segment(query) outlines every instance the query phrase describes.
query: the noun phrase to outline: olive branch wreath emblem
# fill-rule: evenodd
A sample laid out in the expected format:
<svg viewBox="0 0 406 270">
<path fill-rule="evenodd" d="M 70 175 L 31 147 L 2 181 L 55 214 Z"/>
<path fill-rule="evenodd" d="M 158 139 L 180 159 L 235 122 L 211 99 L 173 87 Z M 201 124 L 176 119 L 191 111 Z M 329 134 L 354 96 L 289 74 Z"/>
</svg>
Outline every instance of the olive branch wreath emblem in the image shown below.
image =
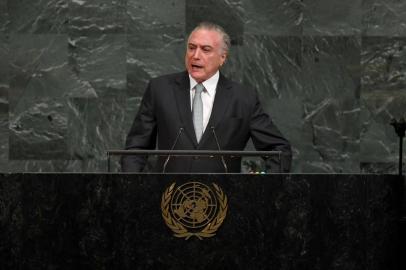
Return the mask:
<svg viewBox="0 0 406 270">
<path fill-rule="evenodd" d="M 170 212 L 170 204 L 176 183 L 172 183 L 165 191 L 162 196 L 161 204 L 162 216 L 167 226 L 174 232 L 174 236 L 180 238 L 185 238 L 187 241 L 190 237 L 194 236 L 201 240 L 205 238 L 213 237 L 218 229 L 222 224 L 226 216 L 228 208 L 228 203 L 227 196 L 223 192 L 219 186 L 212 182 L 219 205 L 217 215 L 201 230 L 197 232 L 191 232 L 183 225 L 175 219 L 172 216 Z"/>
</svg>

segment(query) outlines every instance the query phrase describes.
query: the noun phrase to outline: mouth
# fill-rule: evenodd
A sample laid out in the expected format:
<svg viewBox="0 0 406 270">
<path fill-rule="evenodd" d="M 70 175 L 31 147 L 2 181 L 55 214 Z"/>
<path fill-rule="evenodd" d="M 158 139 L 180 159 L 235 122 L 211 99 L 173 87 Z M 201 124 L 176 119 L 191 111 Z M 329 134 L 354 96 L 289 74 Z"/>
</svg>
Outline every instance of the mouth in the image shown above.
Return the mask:
<svg viewBox="0 0 406 270">
<path fill-rule="evenodd" d="M 193 64 L 191 66 L 193 71 L 194 70 L 199 70 L 203 68 L 203 66 L 199 65 Z"/>
</svg>

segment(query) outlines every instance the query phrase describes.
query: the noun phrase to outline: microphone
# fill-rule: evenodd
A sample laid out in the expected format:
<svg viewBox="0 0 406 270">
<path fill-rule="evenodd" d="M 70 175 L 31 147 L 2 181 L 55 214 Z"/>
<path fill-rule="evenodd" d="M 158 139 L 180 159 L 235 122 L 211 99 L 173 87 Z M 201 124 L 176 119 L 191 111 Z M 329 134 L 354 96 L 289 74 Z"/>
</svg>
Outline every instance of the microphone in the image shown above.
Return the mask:
<svg viewBox="0 0 406 270">
<path fill-rule="evenodd" d="M 183 131 L 184 130 L 183 127 L 180 127 L 178 133 L 172 146 L 170 150 L 174 150 L 175 147 L 179 139 L 179 138 Z M 168 155 L 164 163 L 162 173 L 165 173 L 166 167 L 168 163 L 171 156 L 172 155 Z"/>
<path fill-rule="evenodd" d="M 211 126 L 212 132 L 214 136 L 216 144 L 217 144 L 218 151 L 222 151 L 221 150 L 217 136 L 215 132 L 215 130 L 214 126 Z M 224 156 L 221 156 L 221 160 L 224 168 L 225 169 L 225 173 L 228 173 L 228 169 L 225 161 Z"/>
</svg>

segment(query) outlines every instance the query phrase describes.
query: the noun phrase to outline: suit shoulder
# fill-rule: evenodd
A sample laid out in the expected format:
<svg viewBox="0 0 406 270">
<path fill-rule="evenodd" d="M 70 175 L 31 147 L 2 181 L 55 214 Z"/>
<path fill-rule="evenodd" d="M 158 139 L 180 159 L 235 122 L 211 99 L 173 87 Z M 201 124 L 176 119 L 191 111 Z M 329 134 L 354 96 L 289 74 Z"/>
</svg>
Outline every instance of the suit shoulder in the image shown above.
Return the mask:
<svg viewBox="0 0 406 270">
<path fill-rule="evenodd" d="M 251 87 L 241 83 L 229 80 L 229 86 L 233 91 L 236 94 L 247 97 L 255 97 L 257 94 L 256 90 Z"/>
<path fill-rule="evenodd" d="M 173 82 L 177 80 L 184 79 L 187 75 L 187 73 L 185 72 L 179 72 L 177 73 L 168 74 L 152 78 L 150 81 L 150 83 L 154 84 L 167 83 Z"/>
<path fill-rule="evenodd" d="M 254 92 L 252 88 L 246 85 L 228 78 L 226 77 L 221 73 L 220 72 L 220 77 L 219 84 L 226 88 L 230 88 L 236 91 L 249 92 Z"/>
</svg>

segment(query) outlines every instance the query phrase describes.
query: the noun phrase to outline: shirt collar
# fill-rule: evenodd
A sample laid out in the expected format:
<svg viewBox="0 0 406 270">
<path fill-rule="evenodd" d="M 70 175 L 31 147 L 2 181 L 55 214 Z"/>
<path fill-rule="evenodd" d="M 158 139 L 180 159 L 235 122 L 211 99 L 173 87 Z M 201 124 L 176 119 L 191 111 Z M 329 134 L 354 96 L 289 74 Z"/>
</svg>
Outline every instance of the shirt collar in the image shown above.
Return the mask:
<svg viewBox="0 0 406 270">
<path fill-rule="evenodd" d="M 202 83 L 204 87 L 210 96 L 214 95 L 216 90 L 217 85 L 219 80 L 219 71 L 217 71 L 214 75 Z M 194 87 L 198 84 L 189 74 L 190 84 L 190 90 L 194 89 Z"/>
</svg>

